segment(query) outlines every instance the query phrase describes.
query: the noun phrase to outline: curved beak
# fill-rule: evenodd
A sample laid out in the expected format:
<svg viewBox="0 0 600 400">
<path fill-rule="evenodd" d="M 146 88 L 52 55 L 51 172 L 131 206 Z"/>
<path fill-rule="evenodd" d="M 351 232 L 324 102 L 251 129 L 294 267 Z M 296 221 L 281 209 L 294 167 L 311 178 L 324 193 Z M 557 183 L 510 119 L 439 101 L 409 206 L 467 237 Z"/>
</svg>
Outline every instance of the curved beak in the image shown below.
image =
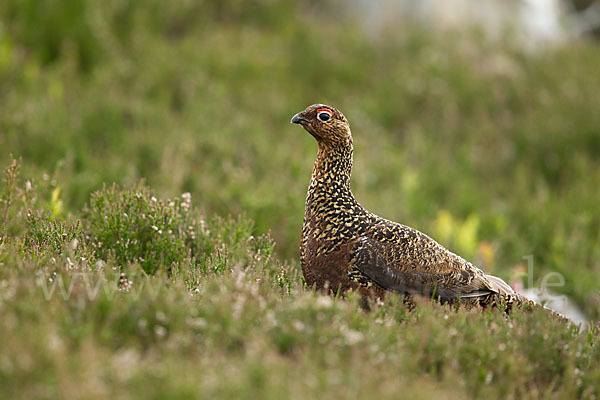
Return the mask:
<svg viewBox="0 0 600 400">
<path fill-rule="evenodd" d="M 302 125 L 304 123 L 308 123 L 308 120 L 305 119 L 298 115 L 301 113 L 298 113 L 292 117 L 291 122 L 291 123 L 298 124 Z"/>
</svg>

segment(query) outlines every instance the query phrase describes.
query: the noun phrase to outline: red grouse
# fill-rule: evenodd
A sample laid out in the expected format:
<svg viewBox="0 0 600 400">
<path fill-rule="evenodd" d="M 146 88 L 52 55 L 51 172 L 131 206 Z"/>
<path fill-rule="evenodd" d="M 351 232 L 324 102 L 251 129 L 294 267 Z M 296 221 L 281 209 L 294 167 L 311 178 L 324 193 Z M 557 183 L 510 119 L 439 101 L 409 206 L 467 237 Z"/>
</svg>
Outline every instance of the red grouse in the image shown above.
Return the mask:
<svg viewBox="0 0 600 400">
<path fill-rule="evenodd" d="M 337 293 L 351 289 L 360 291 L 364 297 L 382 297 L 386 291 L 394 291 L 405 295 L 408 302 L 415 295 L 434 298 L 441 302 L 452 302 L 459 301 L 469 306 L 497 306 L 508 312 L 512 306 L 534 305 L 534 303 L 513 291 L 511 287 L 500 278 L 487 274 L 469 262 L 446 249 L 428 236 L 410 227 L 384 219 L 368 211 L 357 202 L 350 189 L 350 180 L 353 161 L 353 141 L 349 124 L 343 114 L 335 108 L 320 104 L 314 104 L 293 116 L 291 122 L 300 125 L 318 141 L 318 152 L 307 194 L 301 244 L 301 265 L 304 277 L 309 286 Z"/>
</svg>

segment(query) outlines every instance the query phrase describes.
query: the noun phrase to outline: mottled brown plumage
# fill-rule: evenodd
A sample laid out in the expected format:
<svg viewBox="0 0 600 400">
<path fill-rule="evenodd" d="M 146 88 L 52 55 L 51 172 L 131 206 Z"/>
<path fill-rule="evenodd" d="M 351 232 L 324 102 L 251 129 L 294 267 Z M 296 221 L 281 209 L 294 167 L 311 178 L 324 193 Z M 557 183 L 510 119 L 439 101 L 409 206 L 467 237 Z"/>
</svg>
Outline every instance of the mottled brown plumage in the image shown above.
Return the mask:
<svg viewBox="0 0 600 400">
<path fill-rule="evenodd" d="M 344 292 L 351 289 L 360 291 L 365 297 L 382 297 L 386 291 L 394 291 L 405 294 L 408 300 L 416 295 L 435 298 L 442 302 L 459 302 L 469 306 L 498 306 L 507 312 L 514 306 L 533 306 L 534 303 L 513 291 L 511 287 L 498 277 L 488 275 L 474 265 L 446 249 L 426 235 L 410 227 L 381 218 L 363 208 L 355 199 L 350 189 L 350 179 L 353 160 L 353 140 L 348 122 L 342 113 L 334 108 L 320 104 L 315 104 L 296 114 L 290 122 L 302 125 L 318 142 L 318 152 L 308 190 L 301 244 L 301 266 L 307 284 L 318 289 L 326 288 L 332 292 Z"/>
</svg>

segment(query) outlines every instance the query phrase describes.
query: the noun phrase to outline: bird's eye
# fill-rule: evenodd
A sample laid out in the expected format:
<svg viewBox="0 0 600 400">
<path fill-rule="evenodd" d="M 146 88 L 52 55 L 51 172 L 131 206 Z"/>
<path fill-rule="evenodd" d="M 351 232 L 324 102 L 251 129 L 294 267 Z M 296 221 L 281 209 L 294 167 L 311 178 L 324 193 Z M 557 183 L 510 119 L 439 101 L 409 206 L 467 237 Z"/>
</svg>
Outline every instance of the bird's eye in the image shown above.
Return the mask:
<svg viewBox="0 0 600 400">
<path fill-rule="evenodd" d="M 318 110 L 317 115 L 317 119 L 323 122 L 325 122 L 329 120 L 332 116 L 332 114 L 330 111 L 326 110 Z"/>
</svg>

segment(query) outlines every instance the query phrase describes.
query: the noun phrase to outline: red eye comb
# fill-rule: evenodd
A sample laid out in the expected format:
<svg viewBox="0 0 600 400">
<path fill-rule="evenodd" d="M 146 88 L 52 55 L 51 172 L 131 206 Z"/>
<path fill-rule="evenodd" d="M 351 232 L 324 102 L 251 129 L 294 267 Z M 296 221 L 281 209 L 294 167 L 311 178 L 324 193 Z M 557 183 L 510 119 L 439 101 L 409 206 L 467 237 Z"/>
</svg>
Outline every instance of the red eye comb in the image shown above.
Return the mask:
<svg viewBox="0 0 600 400">
<path fill-rule="evenodd" d="M 317 114 L 322 113 L 320 112 L 325 112 L 329 114 L 330 115 L 332 115 L 332 112 L 330 110 L 323 108 L 321 108 L 317 110 Z"/>
</svg>

